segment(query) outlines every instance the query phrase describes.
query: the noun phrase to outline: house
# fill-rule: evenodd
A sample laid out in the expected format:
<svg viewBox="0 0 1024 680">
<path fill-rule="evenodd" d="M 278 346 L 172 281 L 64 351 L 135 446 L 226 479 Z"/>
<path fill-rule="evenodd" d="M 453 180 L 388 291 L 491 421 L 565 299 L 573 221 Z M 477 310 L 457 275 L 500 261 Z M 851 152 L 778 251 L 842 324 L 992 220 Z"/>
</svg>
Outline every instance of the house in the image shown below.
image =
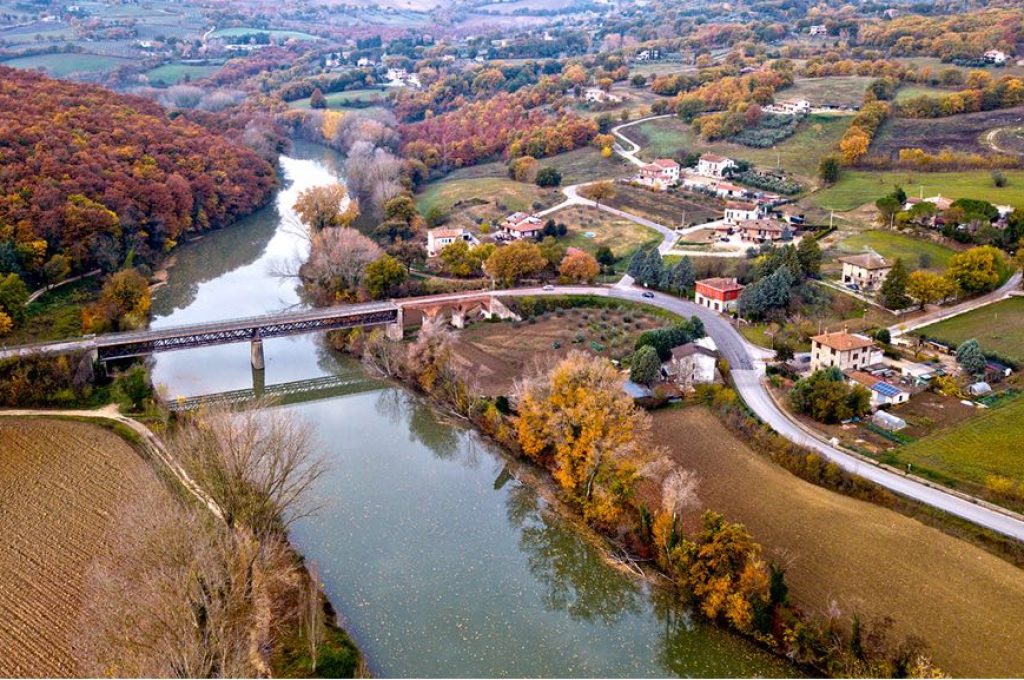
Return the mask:
<svg viewBox="0 0 1024 680">
<path fill-rule="evenodd" d="M 942 197 L 940 194 L 932 197 L 925 198 L 924 201 L 934 204 L 938 210 L 943 212 L 947 210 L 952 206 L 953 200 L 948 198 Z"/>
<path fill-rule="evenodd" d="M 501 233 L 510 238 L 517 239 L 537 238 L 541 235 L 543 228 L 543 221 L 536 217 L 522 212 L 516 212 L 505 218 L 501 225 Z"/>
<path fill-rule="evenodd" d="M 842 283 L 847 286 L 855 285 L 863 290 L 870 291 L 877 290 L 881 286 L 892 267 L 885 258 L 872 251 L 861 254 L 839 258 L 843 266 L 842 273 Z"/>
<path fill-rule="evenodd" d="M 904 389 L 863 371 L 851 370 L 843 373 L 850 384 L 859 384 L 868 389 L 870 393 L 870 404 L 873 409 L 885 406 L 891 406 L 909 401 L 910 393 Z"/>
<path fill-rule="evenodd" d="M 589 87 L 584 90 L 584 100 L 588 102 L 595 102 L 599 103 L 603 102 L 618 103 L 623 100 L 620 96 L 610 93 L 596 87 Z"/>
<path fill-rule="evenodd" d="M 671 357 L 662 367 L 662 373 L 664 377 L 685 389 L 689 389 L 699 384 L 709 384 L 714 382 L 717 360 L 717 356 L 712 340 L 710 346 L 700 340 L 709 340 L 708 337 L 673 348 Z"/>
<path fill-rule="evenodd" d="M 678 163 L 670 159 L 660 158 L 651 163 L 641 166 L 639 173 L 639 181 L 650 186 L 658 183 L 663 186 L 667 186 L 678 182 L 680 175 L 680 167 Z"/>
<path fill-rule="evenodd" d="M 899 16 L 899 10 L 895 8 L 889 8 L 884 10 L 882 14 L 886 18 L 891 20 Z"/>
<path fill-rule="evenodd" d="M 853 370 L 861 370 L 881 360 L 881 351 L 875 349 L 873 341 L 865 336 L 856 334 L 851 334 L 845 331 L 830 332 L 811 337 L 811 370 L 816 371 L 824 368 L 837 367 L 842 371 Z"/>
<path fill-rule="evenodd" d="M 805 214 L 801 208 L 795 204 L 785 204 L 776 209 L 776 213 L 780 216 L 782 220 L 794 226 L 805 224 Z"/>
<path fill-rule="evenodd" d="M 813 36 L 818 35 L 824 35 L 828 32 L 825 25 L 811 25 L 808 30 L 809 34 Z"/>
<path fill-rule="evenodd" d="M 786 225 L 775 219 L 750 219 L 741 221 L 736 225 L 742 240 L 759 243 L 768 242 L 774 242 L 784 239 L 788 231 Z"/>
<path fill-rule="evenodd" d="M 735 309 L 739 295 L 743 289 L 743 285 L 739 284 L 735 278 L 714 277 L 697 281 L 695 285 L 695 303 L 719 312 L 727 312 Z"/>
<path fill-rule="evenodd" d="M 726 205 L 724 214 L 724 218 L 727 223 L 735 225 L 744 221 L 757 220 L 759 213 L 757 205 L 753 203 L 736 201 L 729 201 Z"/>
<path fill-rule="evenodd" d="M 731 159 L 715 154 L 708 153 L 701 155 L 698 161 L 696 172 L 702 175 L 713 177 L 722 177 L 729 168 L 736 167 L 736 163 Z"/>
<path fill-rule="evenodd" d="M 436 228 L 427 231 L 427 253 L 428 257 L 435 257 L 447 246 L 457 241 L 462 241 L 471 242 L 475 241 L 474 237 L 469 232 L 462 228 Z"/>
<path fill-rule="evenodd" d="M 787 99 L 772 105 L 766 106 L 764 110 L 770 113 L 793 115 L 804 115 L 810 113 L 811 109 L 811 105 L 809 101 L 805 99 Z"/>
<path fill-rule="evenodd" d="M 987 63 L 999 66 L 1005 65 L 1008 58 L 1008 55 L 1000 50 L 993 49 L 985 52 L 983 56 L 984 61 Z"/>
</svg>

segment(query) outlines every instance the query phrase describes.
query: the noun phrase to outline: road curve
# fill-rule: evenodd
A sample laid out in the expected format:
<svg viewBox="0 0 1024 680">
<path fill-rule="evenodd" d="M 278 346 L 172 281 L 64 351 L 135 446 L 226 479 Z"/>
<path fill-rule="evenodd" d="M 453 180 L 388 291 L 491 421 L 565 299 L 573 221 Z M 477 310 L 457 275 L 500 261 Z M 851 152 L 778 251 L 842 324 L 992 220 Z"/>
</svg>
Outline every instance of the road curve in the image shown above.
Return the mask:
<svg viewBox="0 0 1024 680">
<path fill-rule="evenodd" d="M 1016 271 L 1002 286 L 991 292 L 950 307 L 939 308 L 934 311 L 914 319 L 907 323 L 896 324 L 890 328 L 891 334 L 895 337 L 918 329 L 974 310 L 1008 298 L 1012 292 L 1021 289 L 1022 271 Z"/>
<path fill-rule="evenodd" d="M 593 288 L 581 286 L 565 286 L 549 291 L 538 289 L 519 289 L 500 292 L 509 296 L 583 294 L 612 297 L 652 305 L 683 316 L 697 315 L 704 322 L 707 333 L 714 339 L 723 357 L 729 362 L 736 389 L 750 409 L 762 420 L 787 439 L 815 451 L 845 470 L 869 480 L 891 491 L 1002 534 L 1024 541 L 1024 519 L 1010 511 L 948 491 L 880 466 L 838 448 L 810 433 L 777 405 L 763 382 L 764 362 L 756 356 L 757 349 L 750 345 L 726 318 L 692 302 L 662 293 L 653 293 L 654 298 L 643 298 L 641 289 L 620 287 L 608 288 Z"/>
</svg>

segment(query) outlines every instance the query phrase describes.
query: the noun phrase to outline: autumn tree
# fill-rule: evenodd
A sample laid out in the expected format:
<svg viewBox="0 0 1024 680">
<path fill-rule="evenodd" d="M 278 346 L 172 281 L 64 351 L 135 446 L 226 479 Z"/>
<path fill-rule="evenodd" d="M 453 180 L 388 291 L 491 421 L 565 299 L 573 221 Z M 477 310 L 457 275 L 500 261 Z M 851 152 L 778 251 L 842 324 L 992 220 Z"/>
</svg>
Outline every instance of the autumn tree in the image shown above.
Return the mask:
<svg viewBox="0 0 1024 680">
<path fill-rule="evenodd" d="M 382 249 L 374 242 L 354 229 L 338 228 L 327 228 L 312 235 L 309 258 L 299 269 L 299 276 L 318 304 L 327 305 L 343 301 L 353 301 L 359 299 L 367 266 L 384 255 Z"/>
<path fill-rule="evenodd" d="M 544 257 L 539 246 L 535 243 L 523 240 L 519 240 L 506 246 L 498 248 L 492 252 L 483 265 L 484 271 L 488 276 L 506 286 L 511 286 L 524 278 L 538 274 L 547 266 L 547 261 Z"/>
<path fill-rule="evenodd" d="M 997 249 L 991 246 L 979 246 L 952 256 L 948 262 L 946 274 L 960 289 L 969 294 L 983 293 L 992 290 L 998 286 L 1007 265 L 1003 254 Z"/>
<path fill-rule="evenodd" d="M 909 274 L 906 287 L 906 292 L 908 296 L 919 304 L 923 310 L 926 305 L 941 302 L 956 295 L 957 289 L 955 282 L 950 278 L 925 270 L 917 270 Z"/>
<path fill-rule="evenodd" d="M 311 109 L 327 109 L 327 100 L 322 91 L 318 88 L 315 88 L 312 93 L 309 100 L 309 105 Z"/>
<path fill-rule="evenodd" d="M 363 274 L 363 285 L 368 296 L 372 299 L 380 299 L 391 295 L 407 280 L 408 272 L 402 264 L 388 254 L 385 254 L 367 265 Z"/>
<path fill-rule="evenodd" d="M 483 272 L 483 264 L 497 248 L 494 244 L 482 244 L 475 246 L 471 246 L 463 240 L 458 240 L 444 247 L 439 254 L 439 258 L 443 271 L 451 276 L 461 277 L 480 276 Z"/>
<path fill-rule="evenodd" d="M 531 156 L 521 156 L 510 161 L 508 168 L 508 173 L 510 178 L 520 182 L 525 182 L 529 183 L 534 182 L 538 171 L 538 163 L 536 159 Z"/>
<path fill-rule="evenodd" d="M 536 374 L 518 383 L 515 389 L 518 414 L 515 423 L 518 441 L 526 455 L 543 464 L 549 465 L 558 484 L 583 506 L 585 516 L 600 524 L 610 525 L 620 517 L 635 479 L 637 467 L 650 450 L 651 424 L 649 415 L 636 407 L 631 398 L 622 391 L 623 379 L 608 360 L 573 351 L 549 372 Z"/>
<path fill-rule="evenodd" d="M 348 227 L 359 215 L 358 202 L 349 198 L 346 186 L 338 182 L 326 185 L 312 187 L 302 191 L 298 196 L 293 208 L 301 220 L 315 232 L 319 232 L 329 227 Z"/>
<path fill-rule="evenodd" d="M 82 313 L 83 332 L 103 332 L 111 330 L 130 330 L 138 328 L 145 324 L 151 303 L 148 281 L 136 269 L 124 269 L 110 276 L 102 287 L 98 301 L 85 307 Z"/>
<path fill-rule="evenodd" d="M 602 201 L 607 201 L 615 196 L 615 188 L 613 183 L 609 181 L 601 181 L 585 185 L 578 189 L 578 194 L 584 198 L 594 201 L 599 207 Z"/>
<path fill-rule="evenodd" d="M 25 307 L 29 297 L 29 291 L 23 280 L 14 272 L 6 274 L 0 274 L 0 310 L 10 321 L 12 325 L 23 323 L 27 315 Z"/>
<path fill-rule="evenodd" d="M 560 280 L 569 283 L 592 283 L 600 272 L 600 266 L 595 258 L 587 253 L 578 249 L 568 253 L 562 261 L 559 270 Z"/>
</svg>

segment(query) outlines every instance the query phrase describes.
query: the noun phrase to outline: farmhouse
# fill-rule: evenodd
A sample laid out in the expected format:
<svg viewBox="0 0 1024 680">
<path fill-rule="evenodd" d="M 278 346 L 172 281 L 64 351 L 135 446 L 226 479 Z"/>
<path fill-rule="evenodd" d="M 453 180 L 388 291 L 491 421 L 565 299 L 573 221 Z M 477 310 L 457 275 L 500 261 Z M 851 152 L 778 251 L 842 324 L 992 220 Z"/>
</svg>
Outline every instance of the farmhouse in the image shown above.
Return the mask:
<svg viewBox="0 0 1024 680">
<path fill-rule="evenodd" d="M 436 228 L 427 231 L 427 253 L 428 257 L 435 257 L 448 245 L 457 241 L 463 241 L 472 242 L 476 239 L 469 232 L 461 228 Z"/>
<path fill-rule="evenodd" d="M 775 104 L 765 107 L 765 111 L 772 113 L 794 115 L 803 115 L 811 112 L 811 105 L 809 101 L 805 99 L 788 99 Z"/>
<path fill-rule="evenodd" d="M 539 218 L 522 212 L 517 212 L 506 217 L 501 226 L 501 233 L 507 237 L 514 239 L 538 238 L 543 230 L 543 223 Z"/>
<path fill-rule="evenodd" d="M 759 243 L 768 242 L 775 242 L 783 239 L 787 232 L 787 228 L 785 224 L 773 219 L 749 219 L 741 221 L 737 224 L 737 228 L 741 236 L 742 240 Z"/>
<path fill-rule="evenodd" d="M 619 95 L 612 94 L 596 87 L 589 87 L 584 90 L 584 100 L 588 102 L 594 102 L 599 103 L 603 102 L 618 103 L 622 101 L 622 99 Z"/>
<path fill-rule="evenodd" d="M 813 36 L 816 35 L 826 35 L 827 30 L 825 25 L 811 25 L 808 30 L 809 34 Z"/>
<path fill-rule="evenodd" d="M 847 285 L 855 285 L 864 290 L 872 291 L 877 289 L 881 286 L 892 267 L 885 258 L 873 252 L 869 252 L 861 254 L 839 258 L 843 265 L 842 276 L 842 284 Z"/>
<path fill-rule="evenodd" d="M 849 333 L 845 331 L 819 334 L 811 338 L 811 370 L 816 371 L 824 368 L 837 367 L 843 371 L 864 369 L 872 364 L 880 361 L 882 352 L 875 350 L 873 341 L 865 336 Z"/>
<path fill-rule="evenodd" d="M 697 281 L 695 285 L 695 303 L 719 312 L 731 311 L 735 309 L 739 295 L 744 286 L 739 284 L 735 278 L 716 277 Z"/>
<path fill-rule="evenodd" d="M 1008 55 L 1000 50 L 993 49 L 985 52 L 983 56 L 985 62 L 995 65 L 1000 66 L 1005 64 L 1008 58 Z"/>
<path fill-rule="evenodd" d="M 884 406 L 890 406 L 907 402 L 910 397 L 910 393 L 902 388 L 887 382 L 866 372 L 854 370 L 844 371 L 845 378 L 852 384 L 860 384 L 869 390 L 871 396 L 870 405 L 874 409 Z"/>
<path fill-rule="evenodd" d="M 731 159 L 715 154 L 708 153 L 701 155 L 698 161 L 696 172 L 702 175 L 712 177 L 722 177 L 727 169 L 737 166 L 736 163 Z"/>
<path fill-rule="evenodd" d="M 662 367 L 662 373 L 665 378 L 675 383 L 684 389 L 690 389 L 699 384 L 709 384 L 714 382 L 717 358 L 714 342 L 709 338 L 702 338 L 677 347 L 672 350 L 670 359 Z"/>
<path fill-rule="evenodd" d="M 724 218 L 727 223 L 735 225 L 743 221 L 756 220 L 759 216 L 757 205 L 753 203 L 736 201 L 731 201 L 726 204 L 724 214 Z"/>
<path fill-rule="evenodd" d="M 678 163 L 670 159 L 659 158 L 652 162 L 641 167 L 639 173 L 639 181 L 650 186 L 657 184 L 663 186 L 667 186 L 678 182 L 680 175 L 680 167 Z"/>
</svg>

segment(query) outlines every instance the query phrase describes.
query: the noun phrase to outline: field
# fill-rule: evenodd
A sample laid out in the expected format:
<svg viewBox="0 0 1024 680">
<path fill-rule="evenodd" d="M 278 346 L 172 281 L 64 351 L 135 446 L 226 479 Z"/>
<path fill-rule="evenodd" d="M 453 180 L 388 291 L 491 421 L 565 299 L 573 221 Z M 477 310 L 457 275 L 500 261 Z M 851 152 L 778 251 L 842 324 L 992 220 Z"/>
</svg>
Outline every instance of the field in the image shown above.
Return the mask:
<svg viewBox="0 0 1024 680">
<path fill-rule="evenodd" d="M 866 76 L 842 76 L 837 77 L 797 79 L 792 86 L 779 91 L 776 97 L 776 101 L 784 99 L 805 99 L 810 102 L 812 106 L 827 106 L 859 107 L 863 102 L 863 95 L 867 88 L 874 79 Z"/>
<path fill-rule="evenodd" d="M 891 191 L 894 185 L 901 185 L 908 195 L 929 197 L 937 194 L 954 199 L 961 197 L 986 200 L 995 204 L 1006 204 L 1024 206 L 1024 170 L 1008 170 L 1003 172 L 1008 181 L 1005 187 L 994 187 L 990 171 L 984 170 L 971 171 L 931 173 L 906 171 L 845 171 L 837 183 L 810 196 L 809 201 L 827 210 L 848 211 L 878 199 Z"/>
<path fill-rule="evenodd" d="M 376 104 L 385 100 L 386 90 L 371 88 L 366 88 L 325 94 L 325 99 L 329 108 L 351 108 L 356 109 L 365 108 L 365 104 L 372 102 Z M 299 109 L 309 109 L 309 97 L 289 102 L 289 106 Z M 355 102 L 356 106 L 352 106 Z"/>
<path fill-rule="evenodd" d="M 458 209 L 472 209 L 472 217 L 482 217 L 493 220 L 516 211 L 532 212 L 537 209 L 534 204 L 544 207 L 560 202 L 564 198 L 560 191 L 540 188 L 535 185 L 504 178 L 489 177 L 454 179 L 453 175 L 430 183 L 416 196 L 418 209 L 424 214 L 435 208 L 448 212 Z"/>
<path fill-rule="evenodd" d="M 1018 397 L 955 426 L 942 429 L 931 435 L 895 450 L 894 456 L 898 465 L 912 464 L 919 474 L 924 474 L 971 493 L 984 493 L 986 482 L 993 476 L 1005 477 L 1024 492 L 1024 458 L 1020 450 L 1024 409 L 1024 398 Z M 1021 503 L 1015 503 L 1016 509 L 1020 509 Z"/>
<path fill-rule="evenodd" d="M 984 135 L 982 139 L 983 143 L 991 149 L 1000 153 L 1015 154 L 1024 155 L 1024 126 L 1010 126 L 991 130 Z"/>
<path fill-rule="evenodd" d="M 901 634 L 914 633 L 930 642 L 932 655 L 943 670 L 957 676 L 1000 676 L 1017 674 L 1024 665 L 1024 648 L 1018 643 L 1024 634 L 1024 620 L 1018 615 L 1024 606 L 1024 582 L 1019 569 L 978 548 L 881 507 L 842 496 L 803 481 L 756 454 L 702 408 L 660 410 L 654 413 L 656 439 L 685 467 L 694 470 L 701 479 L 698 495 L 703 506 L 721 511 L 730 519 L 743 522 L 766 549 L 766 557 L 786 566 L 792 596 L 806 611 L 823 614 L 833 601 L 847 616 L 858 611 L 863 622 L 875 616 L 892 615 Z"/>
<path fill-rule="evenodd" d="M 235 27 L 231 28 L 219 29 L 210 34 L 209 38 L 213 39 L 227 37 L 232 37 L 251 34 L 268 34 L 272 37 L 282 39 L 293 39 L 305 41 L 309 41 L 320 40 L 315 36 L 304 32 L 284 30 L 255 28 L 251 27 Z"/>
<path fill-rule="evenodd" d="M 1024 106 L 1016 108 L 965 114 L 935 119 L 919 120 L 915 119 L 893 118 L 884 122 L 870 147 L 871 153 L 895 157 L 902 148 L 921 148 L 926 151 L 937 152 L 947 148 L 965 152 L 980 153 L 991 152 L 991 147 L 983 140 L 986 133 L 992 129 L 1019 124 L 1024 117 Z"/>
<path fill-rule="evenodd" d="M 955 91 L 950 89 L 912 83 L 901 86 L 897 92 L 895 98 L 896 103 L 922 96 L 939 97 Z"/>
<path fill-rule="evenodd" d="M 965 74 L 972 70 L 979 69 L 979 67 L 965 67 L 957 66 L 951 63 L 944 63 L 939 58 L 931 57 L 896 57 L 894 61 L 910 65 L 914 65 L 919 69 L 927 67 L 932 70 L 933 75 L 938 76 L 943 71 L 950 68 L 955 68 Z M 995 80 L 1004 75 L 1020 77 L 1024 74 L 1024 68 L 1011 63 L 1003 67 L 990 66 L 980 67 L 980 70 L 986 70 Z"/>
<path fill-rule="evenodd" d="M 490 395 L 509 394 L 514 380 L 520 378 L 531 369 L 535 362 L 555 361 L 575 349 L 612 358 L 621 358 L 631 353 L 637 336 L 645 330 L 665 326 L 666 320 L 625 306 L 619 310 L 579 309 L 564 310 L 561 315 L 551 314 L 533 323 L 525 323 L 514 329 L 507 323 L 477 323 L 458 333 L 455 347 L 456 361 L 472 371 L 481 392 Z"/>
<path fill-rule="evenodd" d="M 839 249 L 846 254 L 863 252 L 867 248 L 871 248 L 891 261 L 901 257 L 909 269 L 924 268 L 942 270 L 955 251 L 941 244 L 916 238 L 899 232 L 881 231 L 867 231 L 850 236 L 838 244 Z"/>
<path fill-rule="evenodd" d="M 610 206 L 636 214 L 669 227 L 677 226 L 681 223 L 688 225 L 706 222 L 710 219 L 718 217 L 723 213 L 708 206 L 688 200 L 678 195 L 665 192 L 654 192 L 643 188 L 626 185 L 618 185 L 615 196 L 605 202 Z"/>
<path fill-rule="evenodd" d="M 564 222 L 568 228 L 568 235 L 561 240 L 565 245 L 578 248 L 593 254 L 603 245 L 610 248 L 623 266 L 638 248 L 648 245 L 656 245 L 661 242 L 661 235 L 657 232 L 630 220 L 618 217 L 591 207 L 573 206 L 549 216 L 559 222 Z M 585 236 L 592 232 L 592 237 Z"/>
<path fill-rule="evenodd" d="M 748 161 L 760 167 L 773 168 L 777 166 L 810 182 L 815 178 L 821 157 L 831 151 L 849 125 L 850 116 L 812 115 L 805 120 L 793 136 L 777 144 L 775 149 L 759 149 L 728 142 L 717 142 L 709 143 L 699 140 L 688 124 L 676 118 L 660 119 L 628 128 L 624 131 L 627 136 L 643 147 L 640 155 L 648 161 L 657 157 L 674 157 L 687 152 L 713 152 L 729 157 Z"/>
<path fill-rule="evenodd" d="M 13 345 L 60 339 L 81 335 L 82 331 L 81 311 L 85 305 L 96 300 L 100 289 L 100 281 L 94 276 L 59 287 L 41 296 L 27 307 L 27 319 L 25 323 L 14 330 L 3 339 L 6 344 Z"/>
<path fill-rule="evenodd" d="M 109 71 L 120 65 L 129 63 L 129 60 L 115 57 L 91 54 L 67 53 L 58 53 L 21 57 L 1 62 L 3 66 L 25 69 L 44 69 L 48 75 L 60 78 L 77 73 L 92 73 Z"/>
<path fill-rule="evenodd" d="M 1017 362 L 1024 367 L 1024 297 L 1013 297 L 1006 300 L 983 307 L 920 329 L 919 333 L 931 339 L 937 339 L 954 346 L 970 338 L 976 338 L 984 350 L 995 352 Z"/>
<path fill-rule="evenodd" d="M 0 544 L 0 676 L 80 676 L 82 621 L 78 620 L 89 591 L 91 569 L 116 569 L 125 562 L 112 563 L 111 555 L 135 544 L 142 534 L 126 519 L 152 500 L 170 496 L 147 463 L 128 444 L 108 430 L 91 424 L 50 419 L 0 417 L 0 505 L 3 509 L 4 524 Z"/>
<path fill-rule="evenodd" d="M 200 80 L 220 70 L 221 65 L 203 65 L 176 63 L 172 64 L 164 64 L 145 73 L 151 84 L 175 85 L 187 77 L 192 81 Z"/>
</svg>

